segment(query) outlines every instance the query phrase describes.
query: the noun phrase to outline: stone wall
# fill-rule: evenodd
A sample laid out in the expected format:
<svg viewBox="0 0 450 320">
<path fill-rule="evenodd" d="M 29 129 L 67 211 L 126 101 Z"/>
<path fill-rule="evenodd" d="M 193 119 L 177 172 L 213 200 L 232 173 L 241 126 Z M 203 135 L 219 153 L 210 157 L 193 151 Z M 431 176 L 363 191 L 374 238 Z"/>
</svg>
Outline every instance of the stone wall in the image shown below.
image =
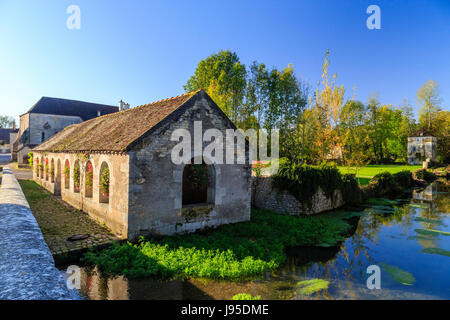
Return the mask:
<svg viewBox="0 0 450 320">
<path fill-rule="evenodd" d="M 336 190 L 332 198 L 328 198 L 323 191 L 319 187 L 318 191 L 311 200 L 311 206 L 303 204 L 287 191 L 280 191 L 272 187 L 272 181 L 271 177 L 257 177 L 253 176 L 253 183 L 252 203 L 256 208 L 275 211 L 281 213 L 285 213 L 293 215 L 311 215 L 335 209 L 344 205 L 342 194 L 340 190 Z"/>
<path fill-rule="evenodd" d="M 251 170 L 248 152 L 244 164 L 214 164 L 213 186 L 208 203 L 196 206 L 182 206 L 182 184 L 184 165 L 175 165 L 171 159 L 171 150 L 179 142 L 171 141 L 171 135 L 173 130 L 182 128 L 188 130 L 193 138 L 194 134 L 194 121 L 202 121 L 202 130 L 213 128 L 220 130 L 225 138 L 225 130 L 232 128 L 229 121 L 225 117 L 209 104 L 206 98 L 198 98 L 194 105 L 186 109 L 184 113 L 177 115 L 166 125 L 157 129 L 150 135 L 142 140 L 141 146 L 130 152 L 130 189 L 129 234 L 132 239 L 141 234 L 169 234 L 190 232 L 207 227 L 214 227 L 225 224 L 249 220 L 251 203 Z M 193 158 L 200 156 L 192 151 Z M 211 143 L 203 142 L 203 148 Z"/>
<path fill-rule="evenodd" d="M 436 137 L 430 137 L 408 137 L 407 155 L 408 159 L 408 163 L 414 165 L 422 164 L 423 160 L 429 159 L 432 161 L 436 161 L 437 151 L 437 141 Z"/>
<path fill-rule="evenodd" d="M 35 181 L 54 194 L 60 194 L 63 200 L 67 202 L 74 207 L 88 213 L 90 217 L 104 224 L 119 236 L 126 237 L 128 225 L 128 193 L 129 157 L 125 154 L 92 153 L 88 155 L 93 167 L 92 197 L 87 197 L 85 180 L 86 160 L 81 157 L 81 154 L 71 153 L 46 153 L 34 152 L 33 177 Z M 108 165 L 110 173 L 110 186 L 109 203 L 100 203 L 100 189 L 99 185 L 100 177 L 100 169 L 103 162 Z M 36 159 L 41 163 L 47 159 L 50 167 L 52 159 L 54 161 L 55 175 L 53 182 L 50 176 L 50 168 L 48 176 L 44 173 L 43 177 L 37 170 Z M 73 169 L 76 161 L 80 163 L 80 192 L 75 192 L 73 173 Z M 64 173 L 64 167 L 67 159 L 69 162 L 70 174 L 68 182 L 68 188 L 66 188 L 66 179 Z"/>
<path fill-rule="evenodd" d="M 5 168 L 3 172 L 2 185 L 0 189 L 0 290 L 0 300 L 26 300 L 35 299 L 39 300 L 56 299 L 81 299 L 77 291 L 68 289 L 62 273 L 55 267 L 54 260 L 37 223 L 31 211 L 19 184 L 10 168 Z"/>
<path fill-rule="evenodd" d="M 83 122 L 81 118 L 77 116 L 71 116 L 55 115 L 47 114 L 29 113 L 29 123 L 30 135 L 29 144 L 33 145 L 37 145 L 43 142 L 41 138 L 44 132 L 44 140 L 46 140 L 69 125 L 78 123 Z"/>
</svg>

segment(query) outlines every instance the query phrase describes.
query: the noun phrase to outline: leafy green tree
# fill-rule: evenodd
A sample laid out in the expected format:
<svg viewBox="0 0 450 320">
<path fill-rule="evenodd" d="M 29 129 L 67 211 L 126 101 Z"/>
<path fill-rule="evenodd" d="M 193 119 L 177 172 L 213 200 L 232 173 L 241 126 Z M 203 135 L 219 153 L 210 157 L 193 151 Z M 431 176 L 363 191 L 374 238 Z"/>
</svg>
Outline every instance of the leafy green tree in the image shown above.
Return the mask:
<svg viewBox="0 0 450 320">
<path fill-rule="evenodd" d="M 248 105 L 247 110 L 255 113 L 256 118 L 256 122 L 259 128 L 259 124 L 263 123 L 263 118 L 268 108 L 269 92 L 269 71 L 263 63 L 259 63 L 255 61 L 252 64 L 249 69 L 248 75 L 246 95 L 246 104 Z"/>
<path fill-rule="evenodd" d="M 419 121 L 422 127 L 426 129 L 431 132 L 433 123 L 437 116 L 440 110 L 440 105 L 441 101 L 440 96 L 440 91 L 439 84 L 433 80 L 429 80 L 418 90 L 417 95 L 417 99 L 421 107 L 419 111 Z"/>
<path fill-rule="evenodd" d="M 345 164 L 349 167 L 356 167 L 356 176 L 359 172 L 359 168 L 365 165 L 370 160 L 370 148 L 368 130 L 366 124 L 367 110 L 362 102 L 354 100 L 348 100 L 342 109 L 340 117 L 342 141 L 344 146 L 344 156 Z"/>
<path fill-rule="evenodd" d="M 184 88 L 186 92 L 202 89 L 206 90 L 218 104 L 221 108 L 235 123 L 239 122 L 240 108 L 242 108 L 246 85 L 246 70 L 245 65 L 241 64 L 236 53 L 227 50 L 216 53 L 199 62 L 194 74 L 188 81 Z"/>
<path fill-rule="evenodd" d="M 10 128 L 14 125 L 13 124 L 14 119 L 12 117 L 8 116 L 4 116 L 0 115 L 0 128 Z"/>
</svg>

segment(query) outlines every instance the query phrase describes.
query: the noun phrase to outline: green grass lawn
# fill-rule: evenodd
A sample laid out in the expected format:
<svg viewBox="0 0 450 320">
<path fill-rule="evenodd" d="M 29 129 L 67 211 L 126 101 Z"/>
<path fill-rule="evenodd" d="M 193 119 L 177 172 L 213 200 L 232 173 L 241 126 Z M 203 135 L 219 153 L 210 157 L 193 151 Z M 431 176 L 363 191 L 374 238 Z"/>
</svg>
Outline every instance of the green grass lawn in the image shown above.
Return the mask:
<svg viewBox="0 0 450 320">
<path fill-rule="evenodd" d="M 393 174 L 405 170 L 414 171 L 422 167 L 421 165 L 369 165 L 359 169 L 358 175 L 358 179 L 361 185 L 367 185 L 372 177 L 381 172 L 387 171 Z M 338 168 L 341 173 L 344 174 L 350 173 L 353 174 L 357 173 L 355 167 L 348 167 L 340 166 Z"/>
</svg>

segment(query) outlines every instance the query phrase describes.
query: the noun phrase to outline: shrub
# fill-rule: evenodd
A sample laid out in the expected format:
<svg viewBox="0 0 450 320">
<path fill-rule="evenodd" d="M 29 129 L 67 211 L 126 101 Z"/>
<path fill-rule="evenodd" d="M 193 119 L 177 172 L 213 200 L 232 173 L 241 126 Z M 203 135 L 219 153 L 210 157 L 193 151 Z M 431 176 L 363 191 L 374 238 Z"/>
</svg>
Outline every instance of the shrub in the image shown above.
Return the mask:
<svg viewBox="0 0 450 320">
<path fill-rule="evenodd" d="M 401 187 L 404 188 L 410 188 L 413 184 L 413 179 L 412 174 L 410 171 L 406 170 L 393 174 L 394 181 Z"/>
<path fill-rule="evenodd" d="M 393 193 L 397 193 L 399 190 L 399 186 L 394 179 L 393 175 L 389 172 L 385 171 L 376 175 L 370 180 L 369 187 L 374 191 L 376 195 L 381 195 Z"/>
<path fill-rule="evenodd" d="M 354 174 L 345 174 L 342 178 L 342 186 L 340 187 L 342 194 L 344 200 L 346 204 L 353 205 L 360 203 L 362 200 L 362 193 L 355 176 Z"/>
<path fill-rule="evenodd" d="M 232 300 L 261 300 L 261 296 L 252 296 L 251 294 L 245 293 L 241 293 L 234 295 L 232 298 Z"/>
<path fill-rule="evenodd" d="M 28 163 L 31 168 L 33 168 L 33 162 L 34 164 L 33 159 L 33 152 L 29 152 L 28 155 Z"/>
<path fill-rule="evenodd" d="M 311 208 L 313 195 L 316 194 L 320 186 L 324 194 L 329 198 L 333 198 L 336 190 L 342 190 L 344 201 L 350 203 L 356 203 L 360 198 L 359 188 L 355 178 L 349 176 L 343 177 L 335 165 L 325 164 L 315 167 L 303 164 L 298 164 L 285 162 L 281 164 L 277 173 L 273 178 L 273 186 L 279 190 L 289 192 L 298 200 Z"/>
<path fill-rule="evenodd" d="M 429 183 L 432 182 L 437 179 L 437 177 L 434 173 L 429 171 L 425 169 L 419 169 L 414 172 L 414 175 L 417 180 L 418 179 L 424 180 Z"/>
</svg>

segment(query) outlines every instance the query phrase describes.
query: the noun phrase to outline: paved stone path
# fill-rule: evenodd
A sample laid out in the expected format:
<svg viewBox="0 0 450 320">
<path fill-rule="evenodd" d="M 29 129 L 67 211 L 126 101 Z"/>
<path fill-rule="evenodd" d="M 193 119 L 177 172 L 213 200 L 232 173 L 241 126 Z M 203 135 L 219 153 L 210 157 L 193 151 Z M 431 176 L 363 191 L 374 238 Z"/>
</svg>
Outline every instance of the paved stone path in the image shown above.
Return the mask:
<svg viewBox="0 0 450 320">
<path fill-rule="evenodd" d="M 68 253 L 74 257 L 84 252 L 89 248 L 103 246 L 120 239 L 112 233 L 105 227 L 96 222 L 85 213 L 76 209 L 65 202 L 58 196 L 52 194 L 37 184 L 33 181 L 21 181 L 20 183 L 29 203 L 31 209 L 42 231 L 45 240 L 48 245 L 53 256 L 59 261 L 59 258 Z M 66 240 L 73 235 L 90 235 L 86 239 L 74 241 Z"/>
<path fill-rule="evenodd" d="M 10 168 L 4 167 L 2 183 L 0 190 L 0 299 L 79 299 L 78 293 L 67 288 L 65 279 L 62 273 L 55 267 L 53 258 L 19 185 Z"/>
</svg>

